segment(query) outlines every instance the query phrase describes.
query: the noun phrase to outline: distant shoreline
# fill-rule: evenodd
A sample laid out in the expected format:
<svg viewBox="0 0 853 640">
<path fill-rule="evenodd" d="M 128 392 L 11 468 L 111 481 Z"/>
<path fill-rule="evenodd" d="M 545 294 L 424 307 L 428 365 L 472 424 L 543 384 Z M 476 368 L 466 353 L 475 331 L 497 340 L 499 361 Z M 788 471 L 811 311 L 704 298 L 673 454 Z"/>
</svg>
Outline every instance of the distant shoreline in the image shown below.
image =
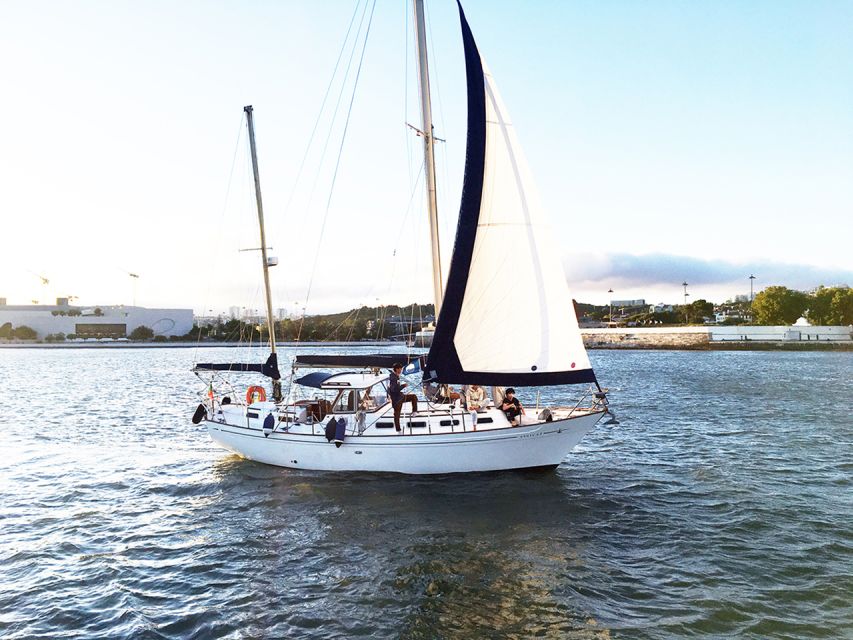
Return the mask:
<svg viewBox="0 0 853 640">
<path fill-rule="evenodd" d="M 112 342 L 92 342 L 88 343 L 74 342 L 63 342 L 45 343 L 20 341 L 12 343 L 0 343 L 0 349 L 7 348 L 84 349 L 127 349 L 152 348 L 156 349 L 169 348 L 210 348 L 265 347 L 267 343 L 261 344 L 253 344 L 242 342 Z M 337 341 L 333 342 L 276 342 L 276 346 L 287 347 L 305 346 L 314 348 L 333 347 L 350 347 L 359 346 L 370 347 L 398 345 L 402 352 L 406 350 L 405 343 L 383 342 L 350 342 Z"/>
<path fill-rule="evenodd" d="M 853 352 L 853 342 L 792 342 L 721 341 L 690 344 L 643 344 L 595 343 L 586 345 L 587 350 L 649 351 L 830 351 Z M 264 345 L 230 342 L 169 342 L 165 343 L 143 342 L 46 343 L 28 342 L 16 342 L 14 343 L 0 343 L 0 349 L 122 349 L 219 348 L 260 347 Z M 277 346 L 284 347 L 335 348 L 372 347 L 397 347 L 404 352 L 407 348 L 404 343 L 384 342 L 276 342 Z"/>
</svg>

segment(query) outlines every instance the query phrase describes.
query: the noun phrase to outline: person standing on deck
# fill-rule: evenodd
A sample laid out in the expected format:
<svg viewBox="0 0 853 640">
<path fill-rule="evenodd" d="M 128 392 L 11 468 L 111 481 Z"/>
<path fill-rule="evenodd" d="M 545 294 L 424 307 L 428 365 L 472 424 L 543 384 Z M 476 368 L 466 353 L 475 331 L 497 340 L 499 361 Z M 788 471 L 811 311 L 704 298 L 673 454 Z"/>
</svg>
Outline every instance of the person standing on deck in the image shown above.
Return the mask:
<svg viewBox="0 0 853 640">
<path fill-rule="evenodd" d="M 399 363 L 394 363 L 392 367 L 392 371 L 389 378 L 389 394 L 392 402 L 395 428 L 397 432 L 401 432 L 400 418 L 402 406 L 405 402 L 410 401 L 412 408 L 412 413 L 416 413 L 418 408 L 416 394 L 403 394 L 403 389 L 408 383 L 400 381 L 400 375 L 404 366 Z"/>
</svg>

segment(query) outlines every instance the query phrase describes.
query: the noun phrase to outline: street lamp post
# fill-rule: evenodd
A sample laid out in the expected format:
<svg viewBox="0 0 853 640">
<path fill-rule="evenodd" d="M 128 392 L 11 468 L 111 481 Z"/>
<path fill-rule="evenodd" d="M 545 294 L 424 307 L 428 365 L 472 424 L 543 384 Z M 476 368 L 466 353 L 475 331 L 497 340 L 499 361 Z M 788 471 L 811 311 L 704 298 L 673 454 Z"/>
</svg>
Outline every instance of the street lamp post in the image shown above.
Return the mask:
<svg viewBox="0 0 853 640">
<path fill-rule="evenodd" d="M 612 314 L 613 305 L 612 296 L 613 291 L 612 288 L 609 288 L 608 293 L 610 294 L 609 315 L 609 322 L 612 326 L 613 321 Z"/>
</svg>

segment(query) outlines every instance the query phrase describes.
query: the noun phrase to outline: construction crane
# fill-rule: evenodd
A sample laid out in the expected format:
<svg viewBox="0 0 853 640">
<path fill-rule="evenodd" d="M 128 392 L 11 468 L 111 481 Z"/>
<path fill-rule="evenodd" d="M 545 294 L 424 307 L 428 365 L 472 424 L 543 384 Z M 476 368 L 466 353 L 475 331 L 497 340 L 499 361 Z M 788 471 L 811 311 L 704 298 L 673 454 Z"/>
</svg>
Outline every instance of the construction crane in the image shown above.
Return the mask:
<svg viewBox="0 0 853 640">
<path fill-rule="evenodd" d="M 28 270 L 28 272 L 34 275 L 41 280 L 41 281 L 43 285 L 48 285 L 50 280 L 46 277 L 31 270 Z"/>
</svg>

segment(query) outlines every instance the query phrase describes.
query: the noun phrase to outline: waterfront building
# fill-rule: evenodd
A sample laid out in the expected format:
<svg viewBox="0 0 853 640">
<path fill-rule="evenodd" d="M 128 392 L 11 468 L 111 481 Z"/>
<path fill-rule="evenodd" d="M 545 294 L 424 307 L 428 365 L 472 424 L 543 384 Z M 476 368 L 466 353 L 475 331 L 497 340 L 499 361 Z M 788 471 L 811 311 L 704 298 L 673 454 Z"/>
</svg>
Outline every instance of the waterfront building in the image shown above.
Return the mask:
<svg viewBox="0 0 853 640">
<path fill-rule="evenodd" d="M 631 309 L 645 307 L 646 303 L 645 299 L 634 299 L 630 300 L 614 300 L 610 303 L 614 308 L 618 307 L 619 308 Z"/>
<path fill-rule="evenodd" d="M 649 305 L 649 313 L 659 313 L 670 312 L 674 311 L 673 305 L 666 304 L 661 302 L 655 305 Z"/>
<path fill-rule="evenodd" d="M 125 338 L 137 328 L 143 326 L 152 329 L 155 335 L 178 336 L 187 334 L 193 327 L 193 309 L 155 309 L 123 305 L 81 306 L 69 305 L 67 298 L 59 298 L 56 305 L 7 305 L 4 298 L 0 308 L 0 326 L 9 323 L 14 327 L 27 326 L 36 331 L 38 340 L 52 334 L 74 335 L 80 338 Z"/>
</svg>

